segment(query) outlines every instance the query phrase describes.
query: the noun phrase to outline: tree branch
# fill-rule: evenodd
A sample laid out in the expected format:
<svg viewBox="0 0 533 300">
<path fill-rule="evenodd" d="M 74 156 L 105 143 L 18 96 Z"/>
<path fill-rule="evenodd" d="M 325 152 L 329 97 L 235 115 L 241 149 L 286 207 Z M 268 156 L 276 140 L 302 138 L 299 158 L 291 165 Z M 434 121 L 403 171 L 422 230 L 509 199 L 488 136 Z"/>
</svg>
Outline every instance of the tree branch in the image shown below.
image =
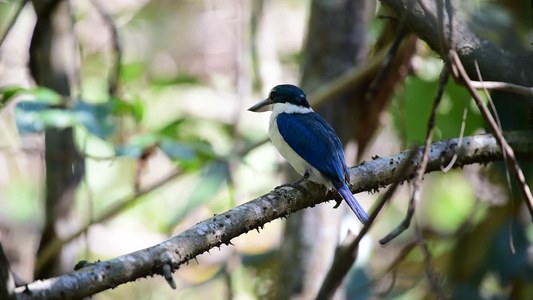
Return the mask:
<svg viewBox="0 0 533 300">
<path fill-rule="evenodd" d="M 533 65 L 533 55 L 527 52 L 521 53 L 515 53 L 499 48 L 487 40 L 480 37 L 472 32 L 465 23 L 454 18 L 454 46 L 469 76 L 475 78 L 476 71 L 474 61 L 478 61 L 480 69 L 486 81 L 494 81 L 507 82 L 516 85 L 529 87 L 533 85 L 533 68 L 528 67 Z M 401 17 L 405 17 L 408 27 L 412 30 L 446 61 L 448 57 L 447 48 L 441 49 L 440 45 L 439 34 L 434 34 L 439 31 L 437 12 L 435 1 L 425 1 L 425 8 L 420 7 L 420 1 L 404 0 L 381 0 L 381 2 L 390 7 Z M 519 99 L 524 100 L 530 108 L 533 107 L 533 99 L 529 97 L 520 97 Z M 444 28 L 449 28 L 449 19 L 444 17 L 445 24 Z"/>
<path fill-rule="evenodd" d="M 519 94 L 526 96 L 533 96 L 533 87 L 527 87 L 505 82 L 485 81 L 482 82 L 478 81 L 471 81 L 471 85 L 476 89 L 492 90 L 496 90 Z"/>
<path fill-rule="evenodd" d="M 510 146 L 495 120 L 494 119 L 486 105 L 477 92 L 470 84 L 470 79 L 466 73 L 463 65 L 456 53 L 452 52 L 451 58 L 454 65 L 457 69 L 460 77 L 463 81 L 476 103 L 481 113 L 488 124 L 491 130 L 496 137 L 499 145 L 504 150 L 503 157 L 509 168 L 512 170 L 516 180 L 517 180 L 525 202 L 533 221 L 533 196 L 524 176 L 523 172 L 519 165 L 512 147 Z"/>
<path fill-rule="evenodd" d="M 339 197 L 333 190 L 325 193 L 322 187 L 311 182 L 302 184 L 309 192 L 303 196 L 298 190 L 286 188 L 276 190 L 221 214 L 199 223 L 178 235 L 158 245 L 110 260 L 86 265 L 75 272 L 49 279 L 34 282 L 25 286 L 16 288 L 17 299 L 79 299 L 136 279 L 157 274 L 168 274 L 165 265 L 169 265 L 173 271 L 196 256 L 222 244 L 231 244 L 231 239 L 257 228 L 262 228 L 266 223 L 294 212 Z M 493 162 L 502 159 L 502 153 L 495 138 L 489 134 L 464 137 L 462 146 L 457 149 L 458 139 L 445 140 L 432 143 L 429 153 L 429 159 L 426 172 L 437 171 L 451 160 L 456 151 L 458 156 L 455 165 L 459 167 L 468 164 Z M 350 169 L 352 181 L 352 192 L 375 191 L 393 182 L 395 172 L 403 160 L 409 155 L 410 151 L 405 151 L 400 154 L 363 163 Z M 523 159 L 533 159 L 533 131 L 506 132 L 505 138 L 514 149 L 517 157 Z M 420 164 L 422 148 L 418 148 L 414 166 Z M 414 178 L 413 172 L 405 177 Z"/>
</svg>

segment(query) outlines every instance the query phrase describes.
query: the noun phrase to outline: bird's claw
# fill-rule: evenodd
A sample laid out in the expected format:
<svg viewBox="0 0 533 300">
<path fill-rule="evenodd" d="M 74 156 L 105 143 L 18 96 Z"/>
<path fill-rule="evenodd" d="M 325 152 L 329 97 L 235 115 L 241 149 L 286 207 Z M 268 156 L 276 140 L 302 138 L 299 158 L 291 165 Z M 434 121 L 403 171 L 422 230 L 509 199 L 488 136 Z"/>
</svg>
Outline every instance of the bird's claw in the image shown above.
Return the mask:
<svg viewBox="0 0 533 300">
<path fill-rule="evenodd" d="M 342 201 L 343 200 L 338 199 L 334 201 L 336 201 L 336 202 L 335 206 L 332 208 L 336 209 L 341 205 Z"/>
<path fill-rule="evenodd" d="M 283 184 L 275 188 L 275 190 L 285 187 L 290 187 L 299 190 L 302 194 L 306 195 L 307 194 L 307 190 L 303 187 L 300 186 L 301 183 L 305 181 L 309 178 L 309 173 L 310 172 L 306 171 L 302 178 L 294 182 L 290 183 Z"/>
</svg>

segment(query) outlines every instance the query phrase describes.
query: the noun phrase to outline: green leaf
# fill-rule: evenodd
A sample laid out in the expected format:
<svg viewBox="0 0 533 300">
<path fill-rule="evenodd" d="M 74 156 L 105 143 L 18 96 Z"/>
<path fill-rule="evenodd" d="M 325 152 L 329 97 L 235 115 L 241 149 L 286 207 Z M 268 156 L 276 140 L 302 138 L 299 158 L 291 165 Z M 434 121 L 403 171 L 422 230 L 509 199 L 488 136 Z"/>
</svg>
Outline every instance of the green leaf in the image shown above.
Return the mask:
<svg viewBox="0 0 533 300">
<path fill-rule="evenodd" d="M 129 142 L 127 144 L 118 146 L 115 150 L 116 156 L 127 156 L 135 158 L 140 158 L 145 148 L 155 145 L 159 140 L 159 136 L 156 134 L 146 134 L 144 135 L 140 135 L 135 137 Z"/>
<path fill-rule="evenodd" d="M 26 91 L 27 89 L 20 87 L 6 87 L 0 91 L 0 93 L 2 96 L 1 102 L 0 103 L 0 107 L 2 107 L 8 103 L 11 99 L 19 93 L 23 91 Z"/>
<path fill-rule="evenodd" d="M 35 97 L 36 101 L 43 102 L 54 105 L 58 105 L 62 103 L 62 96 L 60 95 L 56 92 L 51 89 L 46 88 L 42 87 L 36 87 L 38 88 L 31 89 L 27 91 L 27 94 L 31 95 Z"/>
<path fill-rule="evenodd" d="M 50 89 L 42 87 L 38 87 L 30 89 L 25 88 L 21 87 L 6 87 L 0 91 L 0 95 L 2 95 L 2 99 L 0 101 L 0 107 L 6 104 L 14 97 L 20 95 L 29 95 L 36 99 L 35 100 L 39 102 L 43 102 L 49 104 L 60 104 L 62 96 Z"/>
<path fill-rule="evenodd" d="M 129 63 L 121 65 L 121 74 L 120 78 L 121 82 L 126 83 L 128 83 L 139 79 L 144 75 L 146 68 L 143 62 L 132 62 L 134 63 Z"/>
<path fill-rule="evenodd" d="M 62 109 L 52 108 L 52 106 L 46 103 L 27 101 L 22 101 L 17 104 L 15 110 L 15 121 L 20 134 L 22 135 L 34 133 L 39 133 L 50 127 L 61 128 L 69 127 L 75 124 L 75 119 L 71 111 Z"/>
<path fill-rule="evenodd" d="M 72 109 L 58 108 L 54 106 L 57 94 L 50 93 L 44 89 L 35 94 L 41 96 L 40 101 L 21 101 L 16 105 L 15 114 L 15 119 L 18 130 L 21 135 L 42 132 L 48 128 L 64 128 L 76 125 L 82 125 L 86 127 L 89 132 L 101 138 L 106 138 L 114 132 L 115 126 L 115 121 L 112 117 L 112 103 L 95 104 L 91 104 L 81 101 L 75 101 Z"/>
<path fill-rule="evenodd" d="M 220 160 L 221 158 L 213 149 L 212 145 L 205 141 L 200 140 L 196 140 L 194 141 L 189 141 L 187 144 L 192 147 L 195 151 L 204 161 L 213 160 Z"/>
<path fill-rule="evenodd" d="M 160 149 L 171 158 L 175 160 L 192 160 L 197 157 L 195 151 L 187 144 L 172 140 L 168 139 L 163 139 L 159 144 Z"/>
<path fill-rule="evenodd" d="M 181 74 L 171 78 L 160 78 L 152 79 L 151 81 L 151 85 L 155 87 L 163 87 L 175 85 L 181 85 L 185 84 L 190 85 L 198 85 L 202 84 L 201 80 L 196 76 L 189 74 Z"/>
<path fill-rule="evenodd" d="M 76 101 L 73 108 L 75 120 L 86 127 L 89 132 L 103 139 L 105 139 L 113 133 L 115 129 L 115 120 L 113 117 L 113 103 L 109 102 L 97 104 L 91 104 L 81 101 Z"/>
<path fill-rule="evenodd" d="M 116 115 L 132 115 L 136 122 L 142 121 L 144 114 L 144 104 L 141 98 L 135 97 L 131 103 L 129 102 L 118 99 L 111 100 L 113 107 L 113 113 Z"/>
<path fill-rule="evenodd" d="M 180 127 L 184 122 L 188 120 L 188 118 L 182 118 L 184 119 L 179 119 L 172 122 L 163 128 L 159 131 L 159 134 L 166 137 L 175 139 L 179 139 L 180 137 L 179 132 L 180 134 Z"/>
</svg>

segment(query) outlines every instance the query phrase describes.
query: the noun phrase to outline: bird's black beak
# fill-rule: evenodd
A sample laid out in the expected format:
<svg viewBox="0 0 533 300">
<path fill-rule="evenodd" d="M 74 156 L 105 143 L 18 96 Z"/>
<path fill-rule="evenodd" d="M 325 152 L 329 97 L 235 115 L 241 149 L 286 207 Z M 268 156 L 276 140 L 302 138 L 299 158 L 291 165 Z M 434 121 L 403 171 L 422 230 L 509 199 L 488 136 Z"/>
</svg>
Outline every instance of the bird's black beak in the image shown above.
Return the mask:
<svg viewBox="0 0 533 300">
<path fill-rule="evenodd" d="M 248 110 L 254 112 L 263 112 L 271 110 L 272 99 L 266 99 L 262 101 L 249 108 Z"/>
</svg>

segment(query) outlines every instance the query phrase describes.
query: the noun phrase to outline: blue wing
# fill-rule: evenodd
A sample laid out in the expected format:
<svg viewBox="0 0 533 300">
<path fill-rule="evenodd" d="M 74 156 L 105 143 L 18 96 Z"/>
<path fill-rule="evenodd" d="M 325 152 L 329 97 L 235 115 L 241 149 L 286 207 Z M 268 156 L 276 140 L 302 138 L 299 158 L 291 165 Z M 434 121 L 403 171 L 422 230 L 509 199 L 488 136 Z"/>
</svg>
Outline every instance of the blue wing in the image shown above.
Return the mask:
<svg viewBox="0 0 533 300">
<path fill-rule="evenodd" d="M 295 114 L 280 113 L 277 118 L 278 129 L 281 135 L 293 150 L 305 160 L 330 180 L 337 189 L 343 186 L 345 181 L 349 180 L 349 174 L 347 171 L 342 144 L 332 128 L 317 113 Z"/>
</svg>

